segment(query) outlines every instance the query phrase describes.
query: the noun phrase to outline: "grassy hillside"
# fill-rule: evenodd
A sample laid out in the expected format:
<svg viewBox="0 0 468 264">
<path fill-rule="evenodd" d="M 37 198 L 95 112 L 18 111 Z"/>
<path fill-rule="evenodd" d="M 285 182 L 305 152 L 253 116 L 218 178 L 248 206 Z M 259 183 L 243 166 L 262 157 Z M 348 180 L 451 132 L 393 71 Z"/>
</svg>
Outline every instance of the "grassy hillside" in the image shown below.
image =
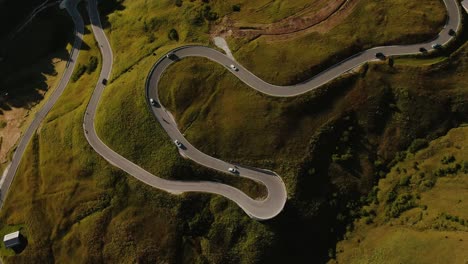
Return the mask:
<svg viewBox="0 0 468 264">
<path fill-rule="evenodd" d="M 437 34 L 445 23 L 446 10 L 441 0 L 408 1 L 404 0 L 383 1 L 361 0 L 350 14 L 337 22 L 325 22 L 319 25 L 314 29 L 286 37 L 264 36 L 251 40 L 247 39 L 230 39 L 231 47 L 237 60 L 261 78 L 271 83 L 280 84 L 294 84 L 305 80 L 314 74 L 362 50 L 379 45 L 402 44 L 417 43 L 431 39 Z"/>
<path fill-rule="evenodd" d="M 394 161 L 400 157 L 399 151 L 405 149 L 417 138 L 436 138 L 466 119 L 467 108 L 466 104 L 468 79 L 465 73 L 468 67 L 466 56 L 468 50 L 466 45 L 449 58 L 434 64 L 425 65 L 427 60 L 421 60 L 419 64 L 397 60 L 393 68 L 386 63 L 367 65 L 356 74 L 336 81 L 323 88 L 296 98 L 272 98 L 259 93 L 241 83 L 227 70 L 202 58 L 185 59 L 171 66 L 160 83 L 162 103 L 174 113 L 180 127 L 192 143 L 203 151 L 224 159 L 274 169 L 285 179 L 290 197 L 286 212 L 277 220 L 280 227 L 290 218 L 297 218 L 298 233 L 291 229 L 287 235 L 276 229 L 281 238 L 279 243 L 285 251 L 298 255 L 306 252 L 296 248 L 289 248 L 288 244 L 306 243 L 318 249 L 317 240 L 333 242 L 326 236 L 330 234 L 338 235 L 344 231 L 345 223 L 352 218 L 360 203 L 359 194 L 369 192 L 378 178 L 385 174 Z M 307 239 L 305 234 L 315 234 L 319 239 Z M 310 223 L 321 223 L 321 227 L 311 227 Z"/>
<path fill-rule="evenodd" d="M 405 153 L 407 157 L 402 161 L 396 164 L 385 178 L 380 181 L 372 198 L 372 203 L 361 210 L 362 217 L 355 222 L 354 229 L 347 233 L 344 240 L 338 244 L 337 249 L 338 254 L 336 260 L 340 263 L 364 263 L 375 262 L 398 263 L 463 263 L 468 257 L 466 249 L 468 245 L 468 205 L 466 201 L 468 197 L 468 126 L 453 129 L 446 135 L 427 144 L 415 144 Z"/>
<path fill-rule="evenodd" d="M 60 10 L 56 7 L 48 9 L 36 16 L 32 22 L 13 38 L 2 38 L 5 34 L 13 29 L 14 23 L 17 19 L 24 19 L 25 12 L 29 12 L 32 4 L 36 4 L 39 1 L 30 1 L 22 2 L 23 6 L 8 0 L 0 3 L 0 16 L 2 21 L 6 18 L 9 22 L 3 23 L 0 32 L 0 85 L 0 122 L 5 125 L 0 126 L 0 160 L 2 169 L 6 166 L 11 158 L 11 152 L 22 132 L 41 105 L 56 86 L 60 79 L 68 57 L 69 42 L 73 40 L 73 24 L 66 11 Z"/>
<path fill-rule="evenodd" d="M 348 209 L 358 206 L 359 195 L 371 190 L 376 179 L 386 170 L 385 165 L 393 159 L 395 153 L 409 145 L 415 137 L 436 137 L 458 123 L 467 114 L 462 104 L 467 92 L 460 88 L 466 86 L 466 49 L 443 63 L 428 67 L 409 65 L 397 62 L 394 67 L 389 67 L 386 63 L 364 67 L 360 73 L 333 83 L 324 88 L 297 98 L 280 99 L 264 96 L 241 84 L 220 66 L 211 64 L 203 59 L 187 59 L 175 64 L 164 77 L 162 85 L 162 97 L 176 115 L 180 126 L 195 145 L 205 152 L 225 159 L 275 170 L 285 179 L 290 197 L 285 210 L 278 218 L 266 224 L 272 235 L 267 251 L 279 254 L 257 255 L 262 261 L 287 261 L 303 261 L 312 255 L 317 261 L 327 258 L 329 247 L 335 247 L 335 238 L 343 232 L 342 226 L 353 217 Z M 174 152 L 166 152 L 166 148 L 173 148 L 148 111 L 143 97 L 146 74 L 157 58 L 175 46 L 190 42 L 206 43 L 206 21 L 200 26 L 192 28 L 185 19 L 180 18 L 178 23 L 179 41 L 171 40 L 167 37 L 169 26 L 162 24 L 154 33 L 158 37 L 154 44 L 145 44 L 144 19 L 132 23 L 132 14 L 136 14 L 143 3 L 138 1 L 130 2 L 123 1 L 121 10 L 109 15 L 109 32 L 116 57 L 116 72 L 103 97 L 105 103 L 100 106 L 97 120 L 98 132 L 106 143 L 130 159 L 163 176 L 171 176 L 169 167 L 161 167 Z M 166 19 L 171 21 L 200 3 L 186 4 L 186 1 L 176 14 Z M 153 4 L 146 3 L 145 7 L 152 10 Z M 158 10 L 144 14 L 158 15 Z M 132 45 L 139 45 L 139 50 L 133 50 Z M 167 14 L 160 13 L 159 17 L 166 18 Z M 118 50 L 123 47 L 134 51 Z"/>
<path fill-rule="evenodd" d="M 109 165 L 90 148 L 83 136 L 82 121 L 85 108 L 97 79 L 97 72 L 85 74 L 68 88 L 31 144 L 22 164 L 0 216 L 1 230 L 22 226 L 29 242 L 25 251 L 18 256 L 5 258 L 7 263 L 82 262 L 167 263 L 258 263 L 322 261 L 328 258 L 328 249 L 335 246 L 335 238 L 343 233 L 342 226 L 352 217 L 348 208 L 354 208 L 360 194 L 372 188 L 375 178 L 386 170 L 384 165 L 415 138 L 425 135 L 436 137 L 466 118 L 466 52 L 466 48 L 442 64 L 428 67 L 371 65 L 353 76 L 339 80 L 316 92 L 290 99 L 274 99 L 258 94 L 238 83 L 234 83 L 235 95 L 229 93 L 232 77 L 220 66 L 203 63 L 193 76 L 185 75 L 173 69 L 164 78 L 172 78 L 172 84 L 164 84 L 165 98 L 175 106 L 183 105 L 179 100 L 188 98 L 192 104 L 207 110 L 206 116 L 201 115 L 189 126 L 189 114 L 197 112 L 195 108 L 174 109 L 182 127 L 188 127 L 189 137 L 201 149 L 227 159 L 247 161 L 251 164 L 275 169 L 284 177 L 291 197 L 283 213 L 272 221 L 260 222 L 251 220 L 233 203 L 221 197 L 203 194 L 173 196 L 142 184 Z M 160 176 L 189 179 L 216 178 L 215 174 L 180 158 L 174 147 L 149 112 L 144 97 L 144 84 L 147 73 L 156 59 L 171 48 L 189 42 L 208 43 L 208 19 L 203 16 L 202 23 L 193 20 L 205 4 L 200 1 L 183 1 L 181 8 L 176 6 L 176 1 L 153 1 L 133 0 L 110 2 L 106 10 L 118 10 L 107 16 L 106 27 L 114 49 L 115 67 L 112 80 L 106 88 L 96 121 L 99 136 L 115 150 Z M 219 81 L 210 88 L 217 100 L 203 102 L 204 97 L 189 98 L 191 85 L 186 82 L 200 83 L 199 77 Z M 89 49 L 80 54 L 79 63 L 87 64 L 91 56 L 100 57 L 92 38 L 88 33 L 84 39 Z M 235 181 L 238 187 L 254 194 L 260 193 L 251 182 Z M 185 60 L 176 65 L 193 72 L 194 60 Z M 278 133 L 287 133 L 290 139 L 280 144 Z M 252 150 L 252 137 L 265 151 Z M 236 124 L 223 121 L 235 111 Z M 223 129 L 227 136 L 211 138 L 218 133 L 214 128 Z M 178 40 L 168 35 L 173 26 L 178 32 Z M 233 128 L 242 123 L 249 133 Z M 216 104 L 218 100 L 233 106 L 224 108 Z M 225 150 L 222 146 L 232 146 L 233 142 L 240 143 L 234 148 Z M 258 111 L 257 117 L 246 109 Z M 214 126 L 206 126 L 209 117 Z M 176 84 L 182 86 L 175 93 Z"/>
<path fill-rule="evenodd" d="M 263 252 L 263 248 L 271 242 L 271 233 L 266 226 L 251 220 L 234 204 L 219 197 L 198 194 L 179 196 L 173 196 L 149 187 L 124 174 L 107 163 L 90 148 L 83 135 L 82 122 L 85 109 L 97 80 L 98 70 L 90 74 L 86 73 L 68 87 L 48 116 L 41 129 L 30 144 L 0 215 L 1 233 L 21 227 L 28 240 L 28 246 L 21 254 L 14 256 L 12 251 L 2 251 L 5 263 L 35 263 L 66 262 L 73 260 L 77 262 L 121 262 L 125 263 L 144 262 L 190 262 L 194 260 L 226 263 L 224 259 L 234 262 L 243 261 L 252 262 Z M 86 34 L 84 41 L 91 49 L 81 51 L 78 63 L 86 65 L 92 56 L 100 57 L 91 34 Z M 197 175 L 195 171 L 188 175 Z M 242 257 L 237 252 L 243 252 Z"/>
</svg>

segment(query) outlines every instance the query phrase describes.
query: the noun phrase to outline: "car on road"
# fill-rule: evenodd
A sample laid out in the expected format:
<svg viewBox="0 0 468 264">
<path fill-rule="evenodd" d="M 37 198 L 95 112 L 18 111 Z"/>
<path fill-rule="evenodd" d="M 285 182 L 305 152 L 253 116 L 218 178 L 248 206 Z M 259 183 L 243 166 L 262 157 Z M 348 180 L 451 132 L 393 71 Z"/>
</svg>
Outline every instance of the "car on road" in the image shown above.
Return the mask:
<svg viewBox="0 0 468 264">
<path fill-rule="evenodd" d="M 171 52 L 167 54 L 166 55 L 165 57 L 171 60 L 176 60 L 177 58 L 177 56 L 172 52 Z"/>
<path fill-rule="evenodd" d="M 387 57 L 381 52 L 379 52 L 375 54 L 375 57 L 381 60 L 383 60 Z"/>
<path fill-rule="evenodd" d="M 428 52 L 427 51 L 427 49 L 423 47 L 422 47 L 418 50 L 422 53 Z"/>
<path fill-rule="evenodd" d="M 436 43 L 432 45 L 432 48 L 435 49 L 441 49 L 442 47 L 442 45 L 437 43 Z"/>
<path fill-rule="evenodd" d="M 238 71 L 238 68 L 233 64 L 231 64 L 230 67 L 233 71 Z"/>
<path fill-rule="evenodd" d="M 102 84 L 105 85 L 107 85 L 107 79 L 105 78 L 102 79 Z"/>
<path fill-rule="evenodd" d="M 153 106 L 157 106 L 157 102 L 152 98 L 150 98 L 150 100 L 149 100 L 151 105 Z"/>
<path fill-rule="evenodd" d="M 227 169 L 229 170 L 228 171 L 232 173 L 238 173 L 237 169 L 231 167 Z"/>
<path fill-rule="evenodd" d="M 175 145 L 179 148 L 183 148 L 181 147 L 183 146 L 181 142 L 177 140 L 174 140 Z"/>
<path fill-rule="evenodd" d="M 449 35 L 451 36 L 455 36 L 456 34 L 456 32 L 452 29 L 451 28 L 448 32 Z"/>
</svg>

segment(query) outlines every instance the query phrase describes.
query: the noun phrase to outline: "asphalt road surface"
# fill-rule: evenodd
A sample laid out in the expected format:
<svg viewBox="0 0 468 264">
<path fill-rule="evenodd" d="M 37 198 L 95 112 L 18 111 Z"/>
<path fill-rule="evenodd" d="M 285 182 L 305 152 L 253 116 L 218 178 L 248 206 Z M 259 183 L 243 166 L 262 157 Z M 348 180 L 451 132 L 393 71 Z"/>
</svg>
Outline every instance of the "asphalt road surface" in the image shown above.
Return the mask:
<svg viewBox="0 0 468 264">
<path fill-rule="evenodd" d="M 458 31 L 461 23 L 461 12 L 456 0 L 444 0 L 448 13 L 447 23 L 443 30 L 431 41 L 424 43 L 412 45 L 378 47 L 364 51 L 337 64 L 307 81 L 293 86 L 277 86 L 265 82 L 225 55 L 211 48 L 199 46 L 189 46 L 178 48 L 170 52 L 170 58 L 164 57 L 156 62 L 149 75 L 146 86 L 149 107 L 161 125 L 172 140 L 178 139 L 184 147 L 179 150 L 182 155 L 204 166 L 224 172 L 230 167 L 236 167 L 239 172 L 239 176 L 249 178 L 264 183 L 268 190 L 268 196 L 262 200 L 254 200 L 241 191 L 231 186 L 215 182 L 199 182 L 173 181 L 160 178 L 150 173 L 113 151 L 100 140 L 95 131 L 94 120 L 99 100 L 105 87 L 102 81 L 109 78 L 112 68 L 113 57 L 111 48 L 100 23 L 96 0 L 88 0 L 88 10 L 92 25 L 93 32 L 101 50 L 103 59 L 102 70 L 86 112 L 83 124 L 86 138 L 95 151 L 115 166 L 123 170 L 144 183 L 171 193 L 178 194 L 185 192 L 203 192 L 221 195 L 235 202 L 250 216 L 259 220 L 272 218 L 282 211 L 287 198 L 286 188 L 280 177 L 273 172 L 230 164 L 202 153 L 195 148 L 183 137 L 170 113 L 160 103 L 158 97 L 158 83 L 161 76 L 167 67 L 179 59 L 191 56 L 205 57 L 229 68 L 232 63 L 239 69 L 231 72 L 248 85 L 257 90 L 268 95 L 285 97 L 296 96 L 314 89 L 369 61 L 376 60 L 376 53 L 382 53 L 386 56 L 413 54 L 419 54 L 421 47 L 431 52 L 433 43 L 443 45 L 450 41 L 453 37 L 449 34 L 450 30 Z M 21 141 L 2 189 L 8 184 L 7 190 L 16 171 L 21 157 L 29 140 L 43 118 L 39 114 L 30 127 Z M 75 8 L 68 8 L 77 28 L 77 39 L 73 48 L 79 47 L 83 30 L 83 22 Z M 62 80 L 65 86 L 71 75 L 66 73 L 73 66 L 78 52 L 74 50 L 71 57 L 71 62 Z M 153 107 L 149 102 L 149 98 L 155 99 L 159 107 Z M 51 103 L 49 111 L 55 101 L 51 99 L 47 104 Z"/>
<path fill-rule="evenodd" d="M 80 0 L 69 0 L 66 5 L 66 9 L 74 21 L 75 27 L 75 38 L 72 50 L 64 72 L 58 86 L 45 104 L 37 114 L 32 122 L 24 133 L 14 153 L 11 164 L 9 166 L 8 171 L 1 180 L 0 191 L 0 208 L 3 204 L 3 202 L 7 195 L 14 177 L 17 171 L 22 157 L 27 146 L 35 132 L 39 127 L 44 118 L 56 102 L 65 89 L 69 81 L 74 69 L 76 60 L 77 59 L 82 42 L 82 38 L 84 31 L 84 23 L 76 7 Z"/>
</svg>

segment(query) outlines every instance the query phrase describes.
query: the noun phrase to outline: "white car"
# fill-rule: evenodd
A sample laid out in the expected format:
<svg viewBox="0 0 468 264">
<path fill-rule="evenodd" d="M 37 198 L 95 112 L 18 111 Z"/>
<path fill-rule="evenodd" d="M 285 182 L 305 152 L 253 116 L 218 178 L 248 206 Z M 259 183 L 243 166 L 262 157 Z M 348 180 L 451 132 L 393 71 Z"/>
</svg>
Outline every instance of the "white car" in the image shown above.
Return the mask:
<svg viewBox="0 0 468 264">
<path fill-rule="evenodd" d="M 232 173 L 237 173 L 238 172 L 237 169 L 231 167 L 227 169 L 229 170 L 228 171 Z"/>
<path fill-rule="evenodd" d="M 233 64 L 231 64 L 230 67 L 233 71 L 238 71 L 238 68 Z"/>
<path fill-rule="evenodd" d="M 174 141 L 175 145 L 179 148 L 182 148 L 182 143 L 180 141 L 176 140 Z"/>
<path fill-rule="evenodd" d="M 156 102 L 153 98 L 149 98 L 151 99 L 149 100 L 151 105 L 156 106 Z"/>
</svg>

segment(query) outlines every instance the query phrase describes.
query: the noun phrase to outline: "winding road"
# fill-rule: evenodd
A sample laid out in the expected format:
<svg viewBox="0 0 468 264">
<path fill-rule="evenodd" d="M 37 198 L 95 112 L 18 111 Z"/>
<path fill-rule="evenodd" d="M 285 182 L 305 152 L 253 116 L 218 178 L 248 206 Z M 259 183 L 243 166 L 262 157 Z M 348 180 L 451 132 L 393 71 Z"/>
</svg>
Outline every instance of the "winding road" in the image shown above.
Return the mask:
<svg viewBox="0 0 468 264">
<path fill-rule="evenodd" d="M 240 176 L 252 179 L 262 183 L 268 188 L 268 196 L 262 200 L 254 200 L 241 191 L 231 186 L 215 182 L 204 181 L 200 182 L 175 181 L 163 179 L 153 175 L 112 150 L 100 140 L 95 130 L 94 121 L 100 98 L 105 87 L 101 81 L 109 78 L 112 68 L 113 55 L 110 45 L 102 28 L 97 7 L 96 0 L 88 0 L 88 8 L 93 32 L 101 50 L 103 59 L 100 77 L 87 108 L 83 123 L 86 138 L 95 151 L 112 164 L 118 167 L 142 182 L 159 189 L 175 194 L 180 194 L 186 192 L 203 192 L 221 195 L 233 201 L 243 209 L 250 217 L 260 220 L 273 218 L 282 211 L 287 199 L 287 192 L 281 177 L 270 171 L 245 167 L 228 163 L 204 154 L 191 145 L 182 135 L 170 113 L 161 104 L 158 98 L 158 84 L 161 77 L 167 67 L 180 59 L 193 56 L 204 57 L 227 67 L 232 64 L 236 65 L 239 71 L 231 71 L 243 82 L 260 92 L 273 96 L 289 97 L 298 95 L 313 90 L 351 70 L 367 62 L 376 60 L 376 53 L 382 53 L 386 56 L 418 54 L 421 48 L 431 51 L 434 44 L 444 45 L 454 37 L 449 34 L 451 30 L 457 32 L 461 25 L 461 10 L 456 0 L 444 0 L 448 14 L 447 24 L 439 34 L 431 41 L 425 43 L 410 45 L 377 47 L 364 51 L 341 62 L 326 70 L 307 81 L 293 86 L 277 86 L 265 82 L 224 54 L 208 47 L 200 46 L 184 46 L 171 51 L 169 58 L 165 56 L 156 62 L 151 70 L 146 83 L 146 91 L 149 108 L 172 140 L 179 140 L 184 146 L 178 151 L 184 156 L 201 165 L 224 172 L 230 167 L 237 167 Z M 16 151 L 9 173 L 15 173 L 25 147 L 20 151 Z M 75 9 L 71 14 L 78 30 L 83 23 Z M 150 97 L 156 101 L 156 107 L 149 103 Z M 71 61 L 75 62 L 77 52 L 73 52 Z M 26 133 L 21 142 L 30 140 L 31 136 L 26 139 Z M 63 79 L 67 81 L 71 76 L 64 75 Z M 13 163 L 16 167 L 13 171 Z"/>
<path fill-rule="evenodd" d="M 103 78 L 108 79 L 112 67 L 112 54 L 110 45 L 100 24 L 98 12 L 94 0 L 90 0 L 89 10 L 93 27 L 93 31 L 103 54 L 104 61 L 101 75 L 87 110 L 84 123 L 87 138 L 92 147 L 103 157 L 111 163 L 143 182 L 154 187 L 173 193 L 192 192 L 207 192 L 221 195 L 235 202 L 251 217 L 260 220 L 272 218 L 281 212 L 287 199 L 286 187 L 280 177 L 274 173 L 266 170 L 248 168 L 238 165 L 231 164 L 204 154 L 189 143 L 179 130 L 174 118 L 164 107 L 158 99 L 158 84 L 163 73 L 171 64 L 183 58 L 195 56 L 204 57 L 227 67 L 232 64 L 236 65 L 238 71 L 230 71 L 246 84 L 260 92 L 270 95 L 286 97 L 299 95 L 317 88 L 366 62 L 376 60 L 376 53 L 382 53 L 386 56 L 413 54 L 420 53 L 420 47 L 430 52 L 434 44 L 446 44 L 454 37 L 449 34 L 451 30 L 458 31 L 461 23 L 461 13 L 456 0 L 445 0 L 449 18 L 446 25 L 436 38 L 426 43 L 412 45 L 376 47 L 365 51 L 343 61 L 303 83 L 291 86 L 278 86 L 267 83 L 256 76 L 228 56 L 211 48 L 202 46 L 186 46 L 174 49 L 155 63 L 147 79 L 146 90 L 148 106 L 160 124 L 172 140 L 177 140 L 181 142 L 183 147 L 179 149 L 180 154 L 199 164 L 225 173 L 229 167 L 236 167 L 240 176 L 263 183 L 268 188 L 268 196 L 263 200 L 254 200 L 241 191 L 228 185 L 214 182 L 192 182 L 167 180 L 155 176 L 113 151 L 101 141 L 95 131 L 94 122 L 96 111 L 104 86 L 101 82 Z M 150 99 L 156 100 L 155 106 L 151 106 Z"/>
<path fill-rule="evenodd" d="M 58 86 L 53 92 L 45 104 L 36 115 L 32 122 L 24 133 L 15 151 L 11 162 L 6 169 L 7 171 L 3 176 L 0 183 L 0 208 L 1 208 L 10 188 L 12 182 L 17 171 L 22 157 L 32 137 L 39 126 L 65 89 L 69 81 L 74 69 L 76 60 L 78 57 L 82 42 L 82 38 L 84 33 L 84 23 L 77 9 L 77 5 L 80 0 L 70 0 L 66 2 L 65 7 L 67 11 L 72 18 L 75 25 L 75 40 L 65 69 Z"/>
</svg>

